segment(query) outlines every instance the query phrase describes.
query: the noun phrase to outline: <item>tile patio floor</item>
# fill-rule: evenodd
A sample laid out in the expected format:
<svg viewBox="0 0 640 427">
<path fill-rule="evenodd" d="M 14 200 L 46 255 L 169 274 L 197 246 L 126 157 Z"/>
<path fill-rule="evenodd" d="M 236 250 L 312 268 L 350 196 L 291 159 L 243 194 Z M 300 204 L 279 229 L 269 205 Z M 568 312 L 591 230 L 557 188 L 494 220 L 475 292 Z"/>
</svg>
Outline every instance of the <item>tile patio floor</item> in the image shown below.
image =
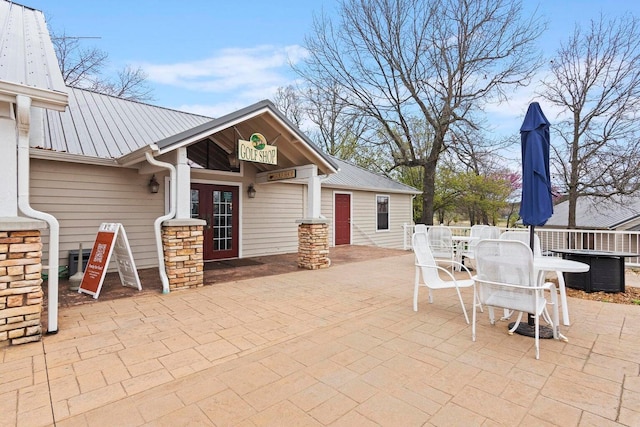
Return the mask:
<svg viewBox="0 0 640 427">
<path fill-rule="evenodd" d="M 572 326 L 561 328 L 570 341 L 541 340 L 541 359 L 536 361 L 532 338 L 507 335 L 505 321 L 491 327 L 486 313 L 480 314 L 476 343 L 451 291 L 436 292 L 434 304 L 428 304 L 423 291 L 418 313 L 412 311 L 413 254 L 405 254 L 379 259 L 341 264 L 319 271 L 301 271 L 224 283 L 164 295 L 152 294 L 60 308 L 59 332 L 33 344 L 0 348 L 0 426 L 143 426 L 213 425 L 218 426 L 541 426 L 640 426 L 640 308 L 570 298 Z M 463 290 L 463 298 L 470 304 L 471 290 Z"/>
</svg>

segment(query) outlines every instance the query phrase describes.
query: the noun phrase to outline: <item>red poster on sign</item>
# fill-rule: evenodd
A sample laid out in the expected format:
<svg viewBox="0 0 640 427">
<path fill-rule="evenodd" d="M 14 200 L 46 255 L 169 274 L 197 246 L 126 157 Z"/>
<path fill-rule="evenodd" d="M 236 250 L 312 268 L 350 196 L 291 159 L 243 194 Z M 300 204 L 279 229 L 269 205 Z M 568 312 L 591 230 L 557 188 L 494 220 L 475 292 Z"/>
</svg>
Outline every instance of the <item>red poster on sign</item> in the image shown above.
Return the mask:
<svg viewBox="0 0 640 427">
<path fill-rule="evenodd" d="M 79 292 L 84 292 L 92 295 L 97 298 L 103 281 L 105 276 L 112 250 L 114 239 L 117 233 L 108 231 L 99 231 L 92 249 L 91 254 L 86 266 L 82 281 L 79 287 Z"/>
</svg>

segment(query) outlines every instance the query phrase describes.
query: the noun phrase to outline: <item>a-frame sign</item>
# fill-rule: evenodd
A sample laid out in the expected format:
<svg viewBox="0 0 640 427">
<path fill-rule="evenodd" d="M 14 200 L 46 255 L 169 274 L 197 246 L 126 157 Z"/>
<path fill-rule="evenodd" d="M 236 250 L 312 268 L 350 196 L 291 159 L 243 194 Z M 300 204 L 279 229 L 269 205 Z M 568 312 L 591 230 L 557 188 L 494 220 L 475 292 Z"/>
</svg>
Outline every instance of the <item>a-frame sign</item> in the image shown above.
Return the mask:
<svg viewBox="0 0 640 427">
<path fill-rule="evenodd" d="M 122 285 L 135 288 L 141 291 L 141 285 L 132 254 L 126 235 L 124 228 L 121 223 L 103 223 L 100 227 L 88 261 L 84 273 L 82 281 L 78 289 L 78 293 L 86 293 L 91 295 L 96 299 L 98 298 L 112 254 L 115 252 L 115 258 Z"/>
</svg>

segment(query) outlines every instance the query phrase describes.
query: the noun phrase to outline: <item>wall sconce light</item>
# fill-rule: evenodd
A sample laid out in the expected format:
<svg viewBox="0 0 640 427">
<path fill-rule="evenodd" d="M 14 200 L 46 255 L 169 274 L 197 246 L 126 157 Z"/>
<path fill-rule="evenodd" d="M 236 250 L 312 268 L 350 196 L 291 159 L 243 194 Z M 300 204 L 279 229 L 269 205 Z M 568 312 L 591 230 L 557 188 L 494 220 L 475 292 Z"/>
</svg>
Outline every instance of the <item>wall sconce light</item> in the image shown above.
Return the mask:
<svg viewBox="0 0 640 427">
<path fill-rule="evenodd" d="M 154 193 L 152 194 L 158 193 L 160 185 L 155 176 L 155 173 L 150 180 L 148 184 L 148 186 L 150 193 Z"/>
<path fill-rule="evenodd" d="M 248 197 L 251 198 L 255 198 L 256 194 L 256 191 L 253 184 L 250 184 L 247 190 Z"/>
</svg>

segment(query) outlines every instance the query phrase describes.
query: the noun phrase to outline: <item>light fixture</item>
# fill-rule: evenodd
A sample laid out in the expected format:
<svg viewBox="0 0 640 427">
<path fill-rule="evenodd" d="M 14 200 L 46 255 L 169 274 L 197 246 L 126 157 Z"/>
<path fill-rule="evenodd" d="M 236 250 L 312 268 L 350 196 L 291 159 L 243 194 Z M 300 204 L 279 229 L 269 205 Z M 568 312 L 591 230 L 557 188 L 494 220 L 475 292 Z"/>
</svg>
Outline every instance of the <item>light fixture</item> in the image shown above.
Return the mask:
<svg viewBox="0 0 640 427">
<path fill-rule="evenodd" d="M 238 158 L 237 151 L 238 151 L 237 146 L 235 135 L 232 129 L 232 136 L 233 146 L 230 153 L 228 155 L 228 159 L 230 167 L 230 168 L 234 169 L 239 168 L 240 162 Z"/>
<path fill-rule="evenodd" d="M 152 194 L 158 193 L 160 185 L 155 176 L 155 173 L 151 178 L 148 184 L 148 186 L 150 193 L 154 193 Z"/>
<path fill-rule="evenodd" d="M 247 190 L 248 197 L 251 198 L 255 198 L 256 194 L 256 191 L 253 184 L 250 184 Z"/>
</svg>

